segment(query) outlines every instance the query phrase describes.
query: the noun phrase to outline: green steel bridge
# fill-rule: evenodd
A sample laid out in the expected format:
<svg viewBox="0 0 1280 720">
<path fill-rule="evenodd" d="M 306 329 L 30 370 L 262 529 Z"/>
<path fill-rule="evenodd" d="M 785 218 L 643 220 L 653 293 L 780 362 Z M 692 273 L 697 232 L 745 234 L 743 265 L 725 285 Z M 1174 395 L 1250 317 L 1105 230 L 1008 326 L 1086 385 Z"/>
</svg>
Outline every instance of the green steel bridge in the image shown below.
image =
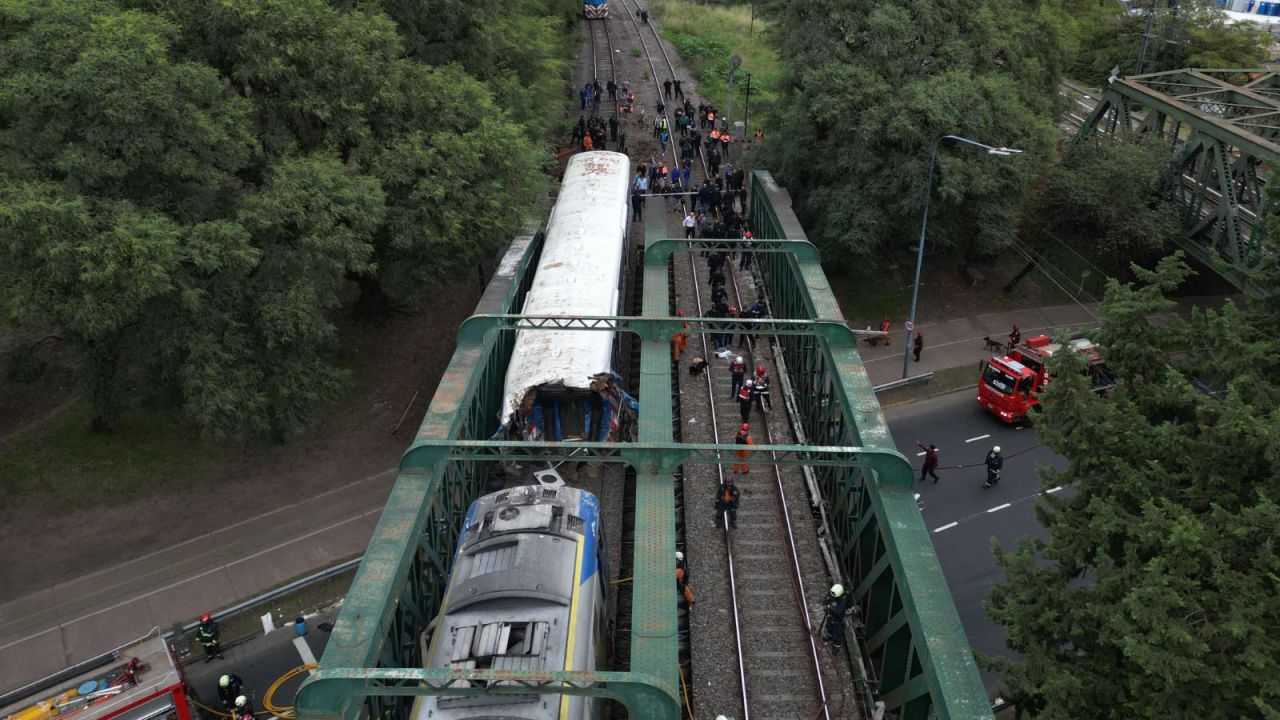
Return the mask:
<svg viewBox="0 0 1280 720">
<path fill-rule="evenodd" d="M 1077 142 L 1103 134 L 1121 137 L 1143 136 L 1158 139 L 1176 150 L 1176 161 L 1166 174 L 1166 190 L 1184 209 L 1185 234 L 1178 238 L 1178 245 L 1244 290 L 1256 291 L 1256 274 L 1277 272 L 1277 249 L 1273 238 L 1267 238 L 1267 221 L 1275 212 L 1273 195 L 1266 191 L 1267 175 L 1280 165 L 1280 74 L 1269 68 L 1245 69 L 1186 69 L 1110 79 L 1072 142 Z"/>
<path fill-rule="evenodd" d="M 643 280 L 642 314 L 637 317 L 528 317 L 519 315 L 539 250 L 540 234 L 517 237 L 507 257 L 520 259 L 494 276 L 474 315 L 460 328 L 455 352 L 411 447 L 403 454 L 398 477 L 319 666 L 298 692 L 297 709 L 303 720 L 351 720 L 362 717 L 406 720 L 416 695 L 527 694 L 531 691 L 605 697 L 624 704 L 632 718 L 676 720 L 681 716 L 676 592 L 670 561 L 676 546 L 673 472 L 684 463 L 709 463 L 736 446 L 674 442 L 672 429 L 670 337 L 687 321 L 696 333 L 710 320 L 670 317 L 668 267 L 674 253 L 717 247 L 737 248 L 737 242 L 648 238 L 638 272 Z M 808 445 L 755 445 L 757 453 L 776 451 L 779 463 L 811 466 L 825 503 L 840 568 L 865 624 L 864 641 L 855 649 L 872 669 L 890 718 L 991 718 L 990 703 L 914 497 L 912 466 L 894 447 L 874 391 L 814 250 L 793 214 L 788 196 L 765 171 L 751 176 L 750 223 L 760 237 L 753 243 L 774 319 L 741 322 L 779 340 Z M 488 464 L 505 460 L 557 460 L 571 457 L 576 461 L 627 464 L 635 471 L 634 553 L 629 671 L 525 672 L 423 668 L 419 637 L 439 609 L 456 541 L 468 506 L 481 493 Z M 550 328 L 610 329 L 635 335 L 640 343 L 640 415 L 636 442 L 580 443 L 488 441 L 502 397 L 505 370 L 517 329 Z"/>
</svg>

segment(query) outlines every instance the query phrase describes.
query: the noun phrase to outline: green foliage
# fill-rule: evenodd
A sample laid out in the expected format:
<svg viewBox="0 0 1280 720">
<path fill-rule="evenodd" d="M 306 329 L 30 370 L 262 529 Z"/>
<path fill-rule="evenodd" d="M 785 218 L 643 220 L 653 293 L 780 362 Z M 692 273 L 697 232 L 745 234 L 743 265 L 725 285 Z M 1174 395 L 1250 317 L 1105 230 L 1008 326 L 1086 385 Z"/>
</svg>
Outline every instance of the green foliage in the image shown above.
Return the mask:
<svg viewBox="0 0 1280 720">
<path fill-rule="evenodd" d="M 698 93 L 717 105 L 723 113 L 728 107 L 727 77 L 731 55 L 738 54 L 742 60 L 735 82 L 733 104 L 734 119 L 742 119 L 747 108 L 747 76 L 751 79 L 750 115 L 752 128 L 771 127 L 783 73 L 777 54 L 767 41 L 768 22 L 762 17 L 753 17 L 752 7 L 744 4 L 696 4 L 674 0 L 660 0 L 652 5 L 654 15 L 661 23 L 665 37 L 673 44 L 698 81 Z"/>
<path fill-rule="evenodd" d="M 1143 263 L 1162 256 L 1170 241 L 1182 230 L 1179 207 L 1163 192 L 1175 159 L 1169 147 L 1161 142 L 1107 136 L 1075 145 L 1061 163 L 1053 166 L 1033 207 L 1034 227 L 1029 231 L 1034 235 L 1039 227 L 1091 255 L 1109 275 L 1124 276 L 1131 262 Z"/>
<path fill-rule="evenodd" d="M 500 106 L 511 113 L 535 142 L 544 143 L 553 124 L 561 119 L 562 89 L 568 77 L 576 34 L 571 32 L 581 14 L 581 3 L 576 0 L 519 0 L 512 2 L 473 2 L 461 0 L 376 0 L 370 3 L 338 3 L 380 8 L 398 24 L 412 58 L 435 67 L 458 63 L 469 75 L 484 82 Z"/>
<path fill-rule="evenodd" d="M 766 3 L 764 11 L 774 24 L 771 31 L 789 75 L 782 128 L 765 147 L 769 162 L 795 197 L 802 222 L 829 253 L 852 266 L 874 268 L 895 255 L 909 254 L 911 229 L 918 226 L 931 145 L 942 135 L 954 134 L 1025 150 L 1015 158 L 988 157 L 968 148 L 948 145 L 941 149 L 930 221 L 931 246 L 960 248 L 968 255 L 994 253 L 1011 242 L 1026 192 L 1048 158 L 1053 137 L 1061 59 L 1060 3 L 1031 4 L 1007 0 L 959 3 L 942 0 L 850 4 L 823 0 Z"/>
<path fill-rule="evenodd" d="M 1061 18 L 1061 28 L 1066 39 L 1067 75 L 1096 87 L 1116 66 L 1126 75 L 1135 74 L 1145 32 L 1150 34 L 1142 69 L 1143 73 L 1187 67 L 1213 68 L 1254 67 L 1266 61 L 1271 40 L 1265 31 L 1251 23 L 1227 24 L 1222 7 L 1212 0 L 1181 0 L 1177 15 L 1166 12 L 1165 3 L 1157 4 L 1159 10 L 1148 18 L 1147 14 L 1127 12 L 1123 3 L 1099 3 L 1092 0 L 1069 0 L 1064 4 L 1068 10 Z"/>
<path fill-rule="evenodd" d="M 1280 444 L 1280 318 L 1227 304 L 1221 310 L 1196 310 L 1189 320 L 1164 316 L 1174 305 L 1166 296 L 1190 273 L 1177 255 L 1150 271 L 1134 269 L 1144 285 L 1136 288 L 1111 281 L 1100 312 L 1108 362 L 1121 378 L 1120 387 L 1107 399 L 1091 394 L 1078 357 L 1056 354 L 1039 436 L 1069 461 L 1066 470 L 1041 469 L 1045 485 L 1071 484 L 1077 493 L 1071 498 L 1050 497 L 1041 519 L 1051 532 L 1048 542 L 1024 542 L 1013 554 L 994 549 L 1008 580 L 993 589 L 988 613 L 1005 627 L 1021 660 L 987 659 L 1038 718 L 1274 717 L 1280 705 L 1280 647 L 1272 641 L 1280 619 L 1277 546 Z"/>
<path fill-rule="evenodd" d="M 108 0 L 7 0 L 0 7 L 0 234 L 0 305 L 19 323 L 55 327 L 79 354 L 95 430 L 114 430 L 123 411 L 126 379 L 141 375 L 156 398 L 177 398 L 188 417 L 213 434 L 251 433 L 281 439 L 301 429 L 311 408 L 339 392 L 344 376 L 333 363 L 336 340 L 331 319 L 347 282 L 356 279 L 363 294 L 382 295 L 384 284 L 404 300 L 414 299 L 425 281 L 453 278 L 508 240 L 523 220 L 520 211 L 541 188 L 538 118 L 554 99 L 564 56 L 553 53 L 565 38 L 556 21 L 560 0 L 501 8 L 494 27 L 474 27 L 471 35 L 405 49 L 404 25 L 368 5 L 343 10 L 320 0 L 228 0 L 212 4 L 132 0 L 130 10 Z M 509 23 L 543 17 L 525 45 Z M 521 125 L 495 101 L 495 93 L 529 123 Z M 508 64 L 482 67 L 486 48 Z M 455 9 L 473 19 L 480 9 L 458 3 Z"/>
</svg>

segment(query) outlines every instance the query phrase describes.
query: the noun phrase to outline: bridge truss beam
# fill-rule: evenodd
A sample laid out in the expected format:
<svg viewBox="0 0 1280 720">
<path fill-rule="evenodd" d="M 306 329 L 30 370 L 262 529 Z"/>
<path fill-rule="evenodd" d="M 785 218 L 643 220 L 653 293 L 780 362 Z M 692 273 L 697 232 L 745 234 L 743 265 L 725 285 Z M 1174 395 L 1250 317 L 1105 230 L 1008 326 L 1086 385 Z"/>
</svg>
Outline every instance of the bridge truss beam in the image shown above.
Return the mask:
<svg viewBox="0 0 1280 720">
<path fill-rule="evenodd" d="M 518 316 L 540 245 L 531 233 L 515 242 L 501 266 L 515 269 L 493 280 L 475 315 L 460 328 L 457 349 L 411 447 L 402 457 L 400 474 L 341 612 L 320 667 L 299 690 L 297 705 L 303 720 L 352 720 L 363 713 L 381 720 L 407 720 L 414 696 L 542 691 L 612 698 L 625 704 L 633 717 L 674 720 L 679 716 L 676 601 L 669 560 L 675 548 L 673 469 L 685 462 L 713 462 L 736 446 L 673 442 L 669 338 L 687 321 L 692 331 L 713 329 L 725 320 L 670 317 L 667 270 L 673 253 L 691 251 L 683 239 L 649 237 L 645 247 L 643 317 L 564 317 Z M 790 210 L 789 200 L 765 172 L 753 174 L 752 226 L 769 239 L 754 241 L 774 319 L 734 322 L 778 339 L 785 355 L 779 366 L 795 389 L 806 443 L 754 448 L 778 451 L 782 463 L 813 466 L 831 521 L 835 551 L 865 626 L 865 636 L 850 652 L 865 652 L 886 707 L 904 719 L 990 717 L 990 705 L 914 498 L 912 467 L 895 449 L 855 346 L 857 336 L 846 327 L 814 251 Z M 637 469 L 631 653 L 628 672 L 509 672 L 424 669 L 418 637 L 439 609 L 456 540 L 469 503 L 479 495 L 487 464 L 501 460 L 562 459 L 572 454 L 575 461 L 629 463 Z M 633 332 L 641 338 L 640 415 L 636 442 L 544 443 L 489 441 L 501 402 L 505 370 L 517 330 L 564 329 Z M 696 241 L 692 249 L 735 249 L 735 241 Z"/>
<path fill-rule="evenodd" d="M 1273 211 L 1259 167 L 1274 168 L 1280 164 L 1280 76 L 1264 69 L 1184 69 L 1111 80 L 1073 142 L 1094 137 L 1097 133 L 1156 137 L 1177 151 L 1177 160 L 1169 172 L 1168 193 L 1183 207 L 1186 232 L 1178 244 L 1241 288 L 1253 291 L 1256 285 L 1251 276 L 1259 271 L 1274 271 L 1277 250 L 1273 239 L 1266 237 L 1266 220 Z"/>
</svg>

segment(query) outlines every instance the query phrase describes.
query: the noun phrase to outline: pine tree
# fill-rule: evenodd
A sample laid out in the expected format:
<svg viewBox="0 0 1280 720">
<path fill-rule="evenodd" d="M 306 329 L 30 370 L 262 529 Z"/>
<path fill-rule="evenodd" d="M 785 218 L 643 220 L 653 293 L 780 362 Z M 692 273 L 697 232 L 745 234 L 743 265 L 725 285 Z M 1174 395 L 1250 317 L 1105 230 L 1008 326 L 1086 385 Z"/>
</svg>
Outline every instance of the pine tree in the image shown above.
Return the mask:
<svg viewBox="0 0 1280 720">
<path fill-rule="evenodd" d="M 1072 497 L 1049 496 L 1039 518 L 1051 534 L 1048 541 L 1024 542 L 1011 554 L 992 546 L 1008 579 L 993 589 L 988 612 L 1005 627 L 1019 659 L 985 658 L 1037 718 L 1197 718 L 1280 717 L 1280 504 L 1280 334 L 1280 318 L 1228 303 L 1220 309 L 1196 309 L 1187 320 L 1172 314 L 1174 303 L 1167 297 L 1190 272 L 1176 255 L 1149 271 L 1134 269 L 1142 285 L 1110 284 L 1101 307 L 1101 342 L 1121 384 L 1108 398 L 1094 396 L 1081 372 L 1084 361 L 1069 354 L 1055 356 L 1040 431 L 1042 440 L 1069 461 L 1066 470 L 1041 470 L 1045 486 L 1070 485 Z"/>
</svg>

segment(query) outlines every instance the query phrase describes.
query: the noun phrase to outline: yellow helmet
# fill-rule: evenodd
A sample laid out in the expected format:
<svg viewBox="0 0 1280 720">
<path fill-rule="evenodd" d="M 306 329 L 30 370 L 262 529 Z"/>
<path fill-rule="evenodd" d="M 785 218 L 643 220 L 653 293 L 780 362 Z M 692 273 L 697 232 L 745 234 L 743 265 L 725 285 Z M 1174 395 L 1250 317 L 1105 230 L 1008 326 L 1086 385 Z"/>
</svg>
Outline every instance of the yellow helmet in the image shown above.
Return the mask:
<svg viewBox="0 0 1280 720">
<path fill-rule="evenodd" d="M 835 597 L 841 597 L 844 593 L 844 589 L 842 584 L 834 584 L 830 590 L 831 594 Z"/>
</svg>

